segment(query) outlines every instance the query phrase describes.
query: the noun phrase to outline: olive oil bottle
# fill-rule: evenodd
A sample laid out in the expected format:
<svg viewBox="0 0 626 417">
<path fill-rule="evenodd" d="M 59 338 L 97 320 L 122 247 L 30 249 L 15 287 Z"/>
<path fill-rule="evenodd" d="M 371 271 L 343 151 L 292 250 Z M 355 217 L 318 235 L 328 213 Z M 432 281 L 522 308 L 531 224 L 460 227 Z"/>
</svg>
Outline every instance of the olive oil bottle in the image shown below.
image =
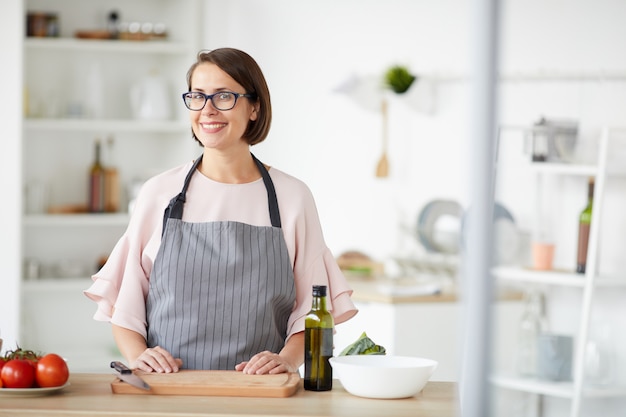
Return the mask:
<svg viewBox="0 0 626 417">
<path fill-rule="evenodd" d="M 327 391 L 332 389 L 332 369 L 329 360 L 333 355 L 333 342 L 334 320 L 327 308 L 326 300 L 327 292 L 327 287 L 322 285 L 313 285 L 313 294 L 312 308 L 305 319 L 305 362 L 304 389 L 314 391 Z"/>
</svg>

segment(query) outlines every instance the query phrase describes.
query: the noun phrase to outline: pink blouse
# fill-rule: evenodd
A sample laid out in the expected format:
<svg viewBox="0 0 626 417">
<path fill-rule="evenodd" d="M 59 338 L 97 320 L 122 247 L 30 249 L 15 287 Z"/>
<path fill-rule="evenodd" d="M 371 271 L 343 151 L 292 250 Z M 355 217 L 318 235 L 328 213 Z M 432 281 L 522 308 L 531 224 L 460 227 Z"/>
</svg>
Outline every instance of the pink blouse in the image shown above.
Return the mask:
<svg viewBox="0 0 626 417">
<path fill-rule="evenodd" d="M 185 176 L 192 166 L 191 162 L 169 170 L 146 181 L 139 194 L 127 229 L 114 248 L 103 268 L 92 277 L 94 283 L 83 293 L 98 304 L 94 319 L 111 323 L 134 331 L 146 337 L 147 329 L 145 304 L 153 262 L 160 245 L 164 210 L 171 199 L 181 191 Z M 275 168 L 271 168 L 269 172 L 275 187 L 279 206 L 283 232 L 294 273 L 296 292 L 296 302 L 288 322 L 287 338 L 296 333 L 304 330 L 304 318 L 310 309 L 312 301 L 312 285 L 328 285 L 328 306 L 332 313 L 336 324 L 346 321 L 358 313 L 351 299 L 352 291 L 324 240 L 316 206 L 310 189 L 301 181 Z M 191 222 L 235 221 L 258 226 L 271 226 L 267 200 L 267 194 L 262 178 L 247 184 L 225 184 L 214 181 L 196 171 L 189 185 L 182 221 Z"/>
</svg>

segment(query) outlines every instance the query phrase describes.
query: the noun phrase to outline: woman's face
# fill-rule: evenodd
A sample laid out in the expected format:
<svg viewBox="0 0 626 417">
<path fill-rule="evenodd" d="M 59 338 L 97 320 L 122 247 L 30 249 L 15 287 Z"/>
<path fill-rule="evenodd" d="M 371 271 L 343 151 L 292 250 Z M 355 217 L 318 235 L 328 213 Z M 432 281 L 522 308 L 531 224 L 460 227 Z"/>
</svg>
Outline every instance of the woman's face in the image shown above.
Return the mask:
<svg viewBox="0 0 626 417">
<path fill-rule="evenodd" d="M 236 147 L 248 147 L 247 141 L 241 139 L 247 128 L 249 121 L 257 119 L 257 113 L 252 100 L 241 96 L 237 101 L 235 106 L 231 110 L 223 111 L 217 110 L 209 99 L 201 111 L 189 111 L 190 119 L 193 131 L 204 147 L 222 150 L 226 150 Z M 241 85 L 216 65 L 211 63 L 202 63 L 197 66 L 191 77 L 191 91 L 196 91 L 209 95 L 222 91 L 228 91 L 242 94 L 247 93 Z"/>
</svg>

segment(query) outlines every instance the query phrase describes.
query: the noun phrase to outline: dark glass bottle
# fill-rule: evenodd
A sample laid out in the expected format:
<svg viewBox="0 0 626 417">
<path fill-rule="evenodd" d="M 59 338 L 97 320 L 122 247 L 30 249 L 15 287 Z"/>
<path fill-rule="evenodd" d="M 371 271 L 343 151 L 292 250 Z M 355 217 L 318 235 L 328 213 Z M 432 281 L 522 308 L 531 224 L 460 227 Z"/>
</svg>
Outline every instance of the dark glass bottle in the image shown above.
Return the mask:
<svg viewBox="0 0 626 417">
<path fill-rule="evenodd" d="M 118 171 L 112 161 L 114 139 L 112 136 L 107 139 L 107 152 L 104 158 L 104 169 L 104 211 L 109 212 L 118 212 L 120 207 L 120 198 L 119 175 Z"/>
<path fill-rule="evenodd" d="M 326 305 L 327 287 L 322 285 L 313 285 L 313 295 L 312 308 L 305 319 L 305 362 L 304 389 L 314 391 L 327 391 L 332 389 L 332 369 L 329 360 L 333 355 L 333 342 L 334 320 Z"/>
<path fill-rule="evenodd" d="M 95 151 L 94 160 L 89 171 L 89 211 L 96 213 L 103 212 L 105 203 L 105 171 L 101 161 L 101 143 L 99 139 L 95 143 Z"/>
<path fill-rule="evenodd" d="M 588 185 L 588 200 L 587 205 L 580 214 L 579 219 L 578 244 L 577 255 L 577 267 L 576 269 L 578 273 L 585 273 L 587 260 L 588 244 L 591 222 L 593 201 L 594 187 L 595 182 L 594 178 L 590 178 Z"/>
</svg>

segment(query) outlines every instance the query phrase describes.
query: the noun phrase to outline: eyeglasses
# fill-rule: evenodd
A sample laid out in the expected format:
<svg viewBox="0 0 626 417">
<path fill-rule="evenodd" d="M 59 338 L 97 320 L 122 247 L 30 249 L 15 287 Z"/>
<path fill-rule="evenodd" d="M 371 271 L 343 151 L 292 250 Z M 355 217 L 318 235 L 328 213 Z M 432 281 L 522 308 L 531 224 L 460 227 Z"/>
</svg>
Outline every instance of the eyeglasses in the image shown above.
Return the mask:
<svg viewBox="0 0 626 417">
<path fill-rule="evenodd" d="M 202 110 L 205 106 L 208 100 L 211 100 L 213 107 L 221 111 L 231 110 L 236 104 L 239 97 L 256 98 L 256 94 L 243 94 L 227 91 L 223 91 L 208 95 L 201 92 L 190 91 L 182 94 L 185 105 L 189 110 L 196 111 Z"/>
</svg>

